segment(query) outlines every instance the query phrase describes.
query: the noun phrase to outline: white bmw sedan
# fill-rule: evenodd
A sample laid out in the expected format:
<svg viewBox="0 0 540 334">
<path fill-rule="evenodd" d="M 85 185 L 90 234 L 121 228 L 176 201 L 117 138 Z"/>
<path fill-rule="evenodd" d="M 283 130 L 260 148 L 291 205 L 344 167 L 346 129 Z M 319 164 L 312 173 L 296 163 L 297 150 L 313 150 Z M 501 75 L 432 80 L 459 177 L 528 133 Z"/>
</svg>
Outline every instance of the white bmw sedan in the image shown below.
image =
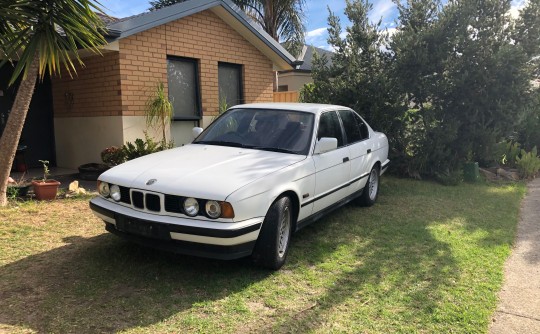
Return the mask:
<svg viewBox="0 0 540 334">
<path fill-rule="evenodd" d="M 96 216 L 104 220 L 108 231 L 140 244 L 185 254 L 224 259 L 232 259 L 249 256 L 258 264 L 273 269 L 279 269 L 286 260 L 292 233 L 352 200 L 367 207 L 375 203 L 378 195 L 380 177 L 388 166 L 388 141 L 384 134 L 373 130 L 357 113 L 346 107 L 332 105 L 271 103 L 239 105 L 228 110 L 203 131 L 194 127 L 195 140 L 191 144 L 138 158 L 108 170 L 98 178 L 100 196 L 90 200 L 90 207 Z"/>
</svg>

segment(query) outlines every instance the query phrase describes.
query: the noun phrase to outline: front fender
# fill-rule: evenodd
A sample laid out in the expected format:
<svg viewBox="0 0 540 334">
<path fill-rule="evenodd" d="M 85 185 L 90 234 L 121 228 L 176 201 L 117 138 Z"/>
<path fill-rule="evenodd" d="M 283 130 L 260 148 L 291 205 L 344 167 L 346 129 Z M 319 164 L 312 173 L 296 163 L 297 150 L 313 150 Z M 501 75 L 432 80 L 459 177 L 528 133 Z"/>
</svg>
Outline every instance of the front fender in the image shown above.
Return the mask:
<svg viewBox="0 0 540 334">
<path fill-rule="evenodd" d="M 274 173 L 266 176 L 236 191 L 227 197 L 226 201 L 230 202 L 233 206 L 235 213 L 234 221 L 241 221 L 257 217 L 264 217 L 273 202 L 282 194 L 286 192 L 293 192 L 296 196 L 296 200 L 300 203 L 303 194 L 308 193 L 312 194 L 315 188 L 314 179 L 314 166 L 310 158 L 305 160 Z"/>
</svg>

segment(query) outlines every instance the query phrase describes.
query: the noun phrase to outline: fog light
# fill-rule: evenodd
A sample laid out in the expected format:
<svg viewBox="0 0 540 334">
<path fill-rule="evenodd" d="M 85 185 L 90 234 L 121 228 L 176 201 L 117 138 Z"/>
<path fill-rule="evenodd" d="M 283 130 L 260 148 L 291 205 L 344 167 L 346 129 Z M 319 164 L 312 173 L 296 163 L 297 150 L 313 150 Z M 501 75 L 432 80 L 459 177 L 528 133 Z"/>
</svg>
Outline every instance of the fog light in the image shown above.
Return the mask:
<svg viewBox="0 0 540 334">
<path fill-rule="evenodd" d="M 186 215 L 193 217 L 197 215 L 199 211 L 199 205 L 198 201 L 194 198 L 187 198 L 184 200 L 183 207 L 184 211 Z"/>
<path fill-rule="evenodd" d="M 207 215 L 211 218 L 215 219 L 221 216 L 221 208 L 218 202 L 214 201 L 207 201 L 205 206 L 206 212 Z"/>
<path fill-rule="evenodd" d="M 110 195 L 112 199 L 118 202 L 119 200 L 120 202 L 121 196 L 120 189 L 118 185 L 114 185 L 110 186 Z"/>
</svg>

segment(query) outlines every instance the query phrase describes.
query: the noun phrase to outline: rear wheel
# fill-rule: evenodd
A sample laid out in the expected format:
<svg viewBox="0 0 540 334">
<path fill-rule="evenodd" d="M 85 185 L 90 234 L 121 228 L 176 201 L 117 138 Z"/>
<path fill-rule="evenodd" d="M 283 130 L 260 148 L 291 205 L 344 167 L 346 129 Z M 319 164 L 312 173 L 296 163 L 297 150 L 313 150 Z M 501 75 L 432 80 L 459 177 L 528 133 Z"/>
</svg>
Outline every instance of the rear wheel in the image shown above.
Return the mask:
<svg viewBox="0 0 540 334">
<path fill-rule="evenodd" d="M 359 203 L 364 206 L 372 206 L 376 201 L 378 196 L 380 179 L 379 168 L 376 164 L 371 170 L 366 184 L 363 190 L 362 194 L 359 198 Z"/>
<path fill-rule="evenodd" d="M 285 262 L 288 252 L 292 232 L 293 218 L 292 205 L 291 200 L 287 197 L 281 197 L 274 202 L 270 208 L 265 218 L 258 238 L 253 253 L 252 258 L 256 264 L 274 270 L 281 268 Z"/>
</svg>

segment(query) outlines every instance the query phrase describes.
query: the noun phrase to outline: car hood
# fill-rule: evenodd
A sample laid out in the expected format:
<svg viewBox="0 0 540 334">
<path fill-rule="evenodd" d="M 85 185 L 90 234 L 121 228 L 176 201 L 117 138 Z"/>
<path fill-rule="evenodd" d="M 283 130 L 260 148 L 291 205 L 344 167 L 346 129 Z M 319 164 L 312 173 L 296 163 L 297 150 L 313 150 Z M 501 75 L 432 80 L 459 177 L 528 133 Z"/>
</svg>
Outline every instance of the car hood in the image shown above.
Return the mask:
<svg viewBox="0 0 540 334">
<path fill-rule="evenodd" d="M 192 144 L 160 152 L 129 161 L 107 171 L 100 176 L 100 180 L 119 185 L 163 193 L 207 199 L 223 200 L 234 191 L 260 178 L 303 160 L 306 156 L 240 148 L 197 144 Z M 153 184 L 147 186 L 148 180 L 156 179 Z"/>
</svg>

